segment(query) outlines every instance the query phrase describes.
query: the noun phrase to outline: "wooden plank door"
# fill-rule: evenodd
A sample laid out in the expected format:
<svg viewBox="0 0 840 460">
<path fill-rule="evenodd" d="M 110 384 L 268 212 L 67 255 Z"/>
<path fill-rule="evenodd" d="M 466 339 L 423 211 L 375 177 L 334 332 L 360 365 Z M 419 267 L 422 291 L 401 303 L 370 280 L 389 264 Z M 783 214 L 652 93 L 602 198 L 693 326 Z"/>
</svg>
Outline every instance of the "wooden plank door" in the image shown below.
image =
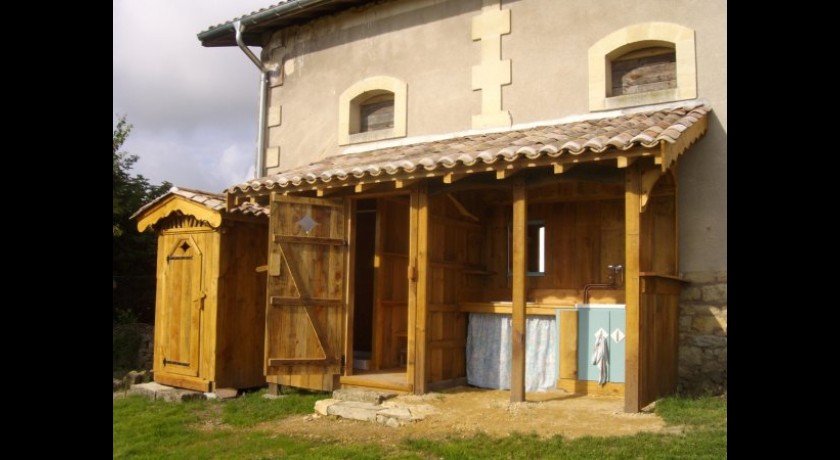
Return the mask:
<svg viewBox="0 0 840 460">
<path fill-rule="evenodd" d="M 346 246 L 343 202 L 323 199 L 284 196 L 275 194 L 272 199 L 270 214 L 268 301 L 266 316 L 266 376 L 276 376 L 278 383 L 305 388 L 328 391 L 342 372 L 344 358 L 345 285 L 345 256 Z"/>
<path fill-rule="evenodd" d="M 164 372 L 189 376 L 197 376 L 199 369 L 201 313 L 204 299 L 203 287 L 202 252 L 194 237 L 171 236 L 167 237 L 171 242 L 167 247 L 163 279 L 164 286 L 163 291 L 164 309 L 162 346 L 161 355 Z"/>
</svg>

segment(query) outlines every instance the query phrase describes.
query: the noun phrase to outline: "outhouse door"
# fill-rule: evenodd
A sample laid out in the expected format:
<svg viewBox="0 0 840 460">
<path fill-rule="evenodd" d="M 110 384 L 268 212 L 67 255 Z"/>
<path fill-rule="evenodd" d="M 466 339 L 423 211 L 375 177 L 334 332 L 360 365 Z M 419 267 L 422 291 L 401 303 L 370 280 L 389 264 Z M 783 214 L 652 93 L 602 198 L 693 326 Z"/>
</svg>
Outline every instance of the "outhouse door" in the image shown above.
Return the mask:
<svg viewBox="0 0 840 460">
<path fill-rule="evenodd" d="M 199 368 L 201 312 L 204 300 L 203 286 L 202 253 L 195 239 L 189 236 L 167 235 L 166 256 L 163 272 L 163 326 L 162 351 L 163 371 L 170 373 L 189 376 L 197 376 Z"/>
<path fill-rule="evenodd" d="M 266 359 L 268 375 L 287 375 L 299 386 L 316 390 L 330 390 L 341 373 L 344 359 L 345 301 L 345 253 L 347 244 L 345 236 L 344 205 L 342 201 L 301 197 L 293 197 L 273 194 L 270 212 L 270 224 Z"/>
</svg>

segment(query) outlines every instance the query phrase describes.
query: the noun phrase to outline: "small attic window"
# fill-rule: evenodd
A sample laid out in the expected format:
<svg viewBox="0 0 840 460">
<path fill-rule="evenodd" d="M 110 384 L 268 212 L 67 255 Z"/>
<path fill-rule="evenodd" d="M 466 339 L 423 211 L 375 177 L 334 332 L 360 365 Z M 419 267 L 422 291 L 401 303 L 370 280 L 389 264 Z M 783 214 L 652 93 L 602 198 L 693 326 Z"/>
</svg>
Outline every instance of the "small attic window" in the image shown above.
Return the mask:
<svg viewBox="0 0 840 460">
<path fill-rule="evenodd" d="M 394 93 L 390 92 L 382 92 L 384 93 L 369 96 L 359 103 L 359 125 L 356 131 L 351 131 L 352 134 L 394 128 Z"/>
<path fill-rule="evenodd" d="M 677 24 L 661 22 L 646 22 L 631 25 L 615 31 L 599 40 L 588 49 L 589 81 L 589 111 L 600 111 L 693 99 L 698 97 L 694 30 Z"/>
<path fill-rule="evenodd" d="M 673 89 L 677 87 L 676 66 L 676 51 L 673 47 L 655 46 L 629 52 L 612 60 L 611 65 L 611 96 L 617 96 L 644 93 L 654 91 Z"/>
</svg>

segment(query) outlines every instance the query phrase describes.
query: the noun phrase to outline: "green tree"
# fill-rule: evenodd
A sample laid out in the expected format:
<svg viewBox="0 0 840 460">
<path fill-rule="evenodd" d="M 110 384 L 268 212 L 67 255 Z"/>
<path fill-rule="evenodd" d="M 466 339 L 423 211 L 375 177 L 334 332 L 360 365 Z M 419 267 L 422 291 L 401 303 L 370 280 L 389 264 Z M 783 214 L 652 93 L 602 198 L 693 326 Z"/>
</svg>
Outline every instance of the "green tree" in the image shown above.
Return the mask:
<svg viewBox="0 0 840 460">
<path fill-rule="evenodd" d="M 152 185 L 143 175 L 133 175 L 129 172 L 139 157 L 121 150 L 132 129 L 124 115 L 118 117 L 113 133 L 113 259 L 112 266 L 114 282 L 113 301 L 113 320 L 120 318 L 149 323 L 153 322 L 155 291 L 156 237 L 151 233 L 140 234 L 136 228 L 136 223 L 130 219 L 131 215 L 143 205 L 165 193 L 172 185 L 166 181 L 158 185 Z"/>
</svg>

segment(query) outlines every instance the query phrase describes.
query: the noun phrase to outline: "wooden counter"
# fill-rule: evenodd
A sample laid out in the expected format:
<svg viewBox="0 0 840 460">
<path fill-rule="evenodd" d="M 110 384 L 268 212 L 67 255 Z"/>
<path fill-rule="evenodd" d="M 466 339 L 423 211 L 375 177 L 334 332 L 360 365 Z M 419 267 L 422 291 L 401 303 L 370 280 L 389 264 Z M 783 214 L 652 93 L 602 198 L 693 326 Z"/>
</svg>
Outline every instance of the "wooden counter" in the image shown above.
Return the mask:
<svg viewBox="0 0 840 460">
<path fill-rule="evenodd" d="M 461 312 L 474 313 L 502 314 L 512 314 L 512 301 L 495 301 L 493 302 L 463 302 L 459 303 Z M 554 316 L 557 309 L 575 310 L 575 304 L 557 303 L 548 304 L 544 303 L 526 302 L 526 315 L 549 315 Z"/>
</svg>

